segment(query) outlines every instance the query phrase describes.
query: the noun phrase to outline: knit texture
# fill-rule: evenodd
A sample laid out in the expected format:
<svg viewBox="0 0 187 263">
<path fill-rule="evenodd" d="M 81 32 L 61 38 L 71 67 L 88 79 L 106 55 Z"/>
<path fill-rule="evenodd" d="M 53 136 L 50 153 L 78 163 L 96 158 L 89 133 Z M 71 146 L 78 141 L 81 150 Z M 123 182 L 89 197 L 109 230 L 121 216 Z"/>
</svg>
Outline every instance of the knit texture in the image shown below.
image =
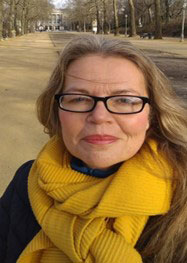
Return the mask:
<svg viewBox="0 0 187 263">
<path fill-rule="evenodd" d="M 172 191 L 171 184 L 172 170 L 164 157 L 158 153 L 156 141 L 149 141 L 150 148 L 154 152 L 154 156 L 145 146 L 132 158 L 122 164 L 118 171 L 113 175 L 104 179 L 84 175 L 71 169 L 70 162 L 70 157 L 58 137 L 53 137 L 40 153 L 31 170 L 29 176 L 28 185 L 29 197 L 33 211 L 42 229 L 33 239 L 25 249 L 17 261 L 19 263 L 33 263 L 37 262 L 48 263 L 54 262 L 55 263 L 91 263 L 95 262 L 100 263 L 137 263 L 142 262 L 141 257 L 134 247 L 145 226 L 149 216 L 163 214 L 167 212 L 170 206 Z"/>
</svg>

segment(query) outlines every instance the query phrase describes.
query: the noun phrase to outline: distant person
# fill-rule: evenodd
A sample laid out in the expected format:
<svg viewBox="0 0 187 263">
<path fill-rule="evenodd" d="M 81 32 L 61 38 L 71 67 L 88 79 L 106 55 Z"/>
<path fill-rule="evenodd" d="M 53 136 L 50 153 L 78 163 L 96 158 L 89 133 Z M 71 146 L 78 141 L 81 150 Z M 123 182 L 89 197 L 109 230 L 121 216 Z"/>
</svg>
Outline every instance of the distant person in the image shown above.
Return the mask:
<svg viewBox="0 0 187 263">
<path fill-rule="evenodd" d="M 41 33 L 44 29 L 42 25 L 39 26 L 39 30 Z"/>
<path fill-rule="evenodd" d="M 38 117 L 51 138 L 41 151 L 35 161 L 29 161 L 21 166 L 0 200 L 0 263 L 26 263 L 30 262 L 55 263 L 149 263 L 187 263 L 187 160 L 187 130 L 186 110 L 171 88 L 166 77 L 146 56 L 120 39 L 108 39 L 89 35 L 73 38 L 63 51 L 46 89 L 39 98 L 37 103 Z"/>
</svg>

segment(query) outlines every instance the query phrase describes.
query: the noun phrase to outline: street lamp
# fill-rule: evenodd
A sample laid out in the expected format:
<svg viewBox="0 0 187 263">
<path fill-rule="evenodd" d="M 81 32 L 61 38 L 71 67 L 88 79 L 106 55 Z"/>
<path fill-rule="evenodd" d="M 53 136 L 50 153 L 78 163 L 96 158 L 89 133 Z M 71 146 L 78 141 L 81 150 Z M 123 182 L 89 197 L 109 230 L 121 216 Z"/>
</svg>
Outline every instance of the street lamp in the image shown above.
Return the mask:
<svg viewBox="0 0 187 263">
<path fill-rule="evenodd" d="M 127 28 L 128 16 L 129 15 L 125 14 L 125 37 L 127 37 Z"/>
<path fill-rule="evenodd" d="M 181 37 L 181 41 L 184 41 L 184 32 L 185 18 L 185 11 L 187 4 L 185 0 L 183 4 L 182 15 L 182 26 Z"/>
</svg>

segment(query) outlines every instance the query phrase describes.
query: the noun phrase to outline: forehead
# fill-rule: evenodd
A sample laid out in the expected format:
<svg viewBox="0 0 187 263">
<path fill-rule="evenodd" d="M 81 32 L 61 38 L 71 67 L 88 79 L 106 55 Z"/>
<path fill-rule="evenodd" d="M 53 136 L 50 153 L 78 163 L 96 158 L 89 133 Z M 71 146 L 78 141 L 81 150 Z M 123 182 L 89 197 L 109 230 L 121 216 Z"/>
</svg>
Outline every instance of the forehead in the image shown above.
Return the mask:
<svg viewBox="0 0 187 263">
<path fill-rule="evenodd" d="M 67 71 L 67 75 L 71 75 L 78 78 L 90 81 L 96 81 L 105 83 L 117 83 L 126 80 L 125 76 L 127 72 L 134 76 L 136 75 L 140 75 L 144 78 L 143 74 L 135 64 L 129 60 L 120 56 L 104 56 L 97 54 L 93 55 L 91 54 L 82 57 L 72 62 L 69 66 Z"/>
<path fill-rule="evenodd" d="M 99 55 L 87 55 L 75 61 L 70 64 L 66 73 L 65 82 L 65 88 L 72 86 L 74 87 L 79 86 L 93 86 L 98 84 L 106 85 L 112 87 L 120 87 L 121 85 L 126 86 L 131 88 L 137 87 L 139 90 L 139 86 L 145 88 L 145 81 L 144 76 L 140 69 L 132 62 L 120 56 L 106 56 L 106 57 Z"/>
</svg>

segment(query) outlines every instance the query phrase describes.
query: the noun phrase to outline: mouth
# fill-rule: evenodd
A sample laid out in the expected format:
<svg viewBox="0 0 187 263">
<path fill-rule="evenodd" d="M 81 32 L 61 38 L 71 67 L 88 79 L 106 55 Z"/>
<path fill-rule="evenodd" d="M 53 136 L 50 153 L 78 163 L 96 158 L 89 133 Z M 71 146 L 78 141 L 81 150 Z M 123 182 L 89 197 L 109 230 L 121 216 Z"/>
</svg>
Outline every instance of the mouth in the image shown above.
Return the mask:
<svg viewBox="0 0 187 263">
<path fill-rule="evenodd" d="M 92 134 L 94 135 L 90 135 L 83 138 L 84 141 L 91 144 L 101 145 L 114 143 L 114 142 L 118 140 L 118 138 L 114 136 L 108 135 L 104 135 Z"/>
</svg>

